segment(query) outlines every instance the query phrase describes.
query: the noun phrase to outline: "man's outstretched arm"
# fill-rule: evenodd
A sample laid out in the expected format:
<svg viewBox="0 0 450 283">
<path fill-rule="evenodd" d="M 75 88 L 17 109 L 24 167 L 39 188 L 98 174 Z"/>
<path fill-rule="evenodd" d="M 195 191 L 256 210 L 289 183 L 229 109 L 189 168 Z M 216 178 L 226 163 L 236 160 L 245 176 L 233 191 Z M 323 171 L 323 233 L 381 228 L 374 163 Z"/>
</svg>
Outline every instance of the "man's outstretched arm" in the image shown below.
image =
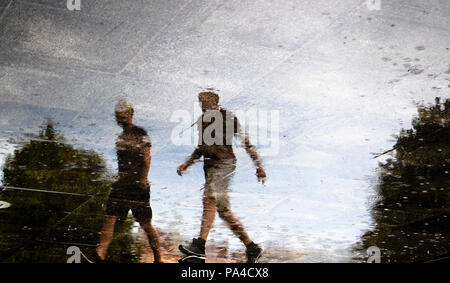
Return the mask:
<svg viewBox="0 0 450 283">
<path fill-rule="evenodd" d="M 263 167 L 261 158 L 259 156 L 256 150 L 256 147 L 251 144 L 248 134 L 245 131 L 241 126 L 236 117 L 235 119 L 235 125 L 237 133 L 237 136 L 241 143 L 252 160 L 256 168 L 257 169 L 256 174 L 258 178 L 258 181 L 265 182 L 266 174 L 266 173 Z"/>
<path fill-rule="evenodd" d="M 197 147 L 196 149 L 188 159 L 181 165 L 177 168 L 177 171 L 178 175 L 182 176 L 183 172 L 188 169 L 188 167 L 192 165 L 194 162 L 202 157 L 202 154 L 199 148 Z"/>
</svg>

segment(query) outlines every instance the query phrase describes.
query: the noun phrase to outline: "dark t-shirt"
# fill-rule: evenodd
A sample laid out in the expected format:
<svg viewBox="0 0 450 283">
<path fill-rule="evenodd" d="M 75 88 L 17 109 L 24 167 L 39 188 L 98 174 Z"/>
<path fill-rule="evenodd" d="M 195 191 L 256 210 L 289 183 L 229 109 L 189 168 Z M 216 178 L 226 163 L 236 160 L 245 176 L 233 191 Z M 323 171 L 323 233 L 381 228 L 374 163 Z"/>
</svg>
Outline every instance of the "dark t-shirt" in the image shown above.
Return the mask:
<svg viewBox="0 0 450 283">
<path fill-rule="evenodd" d="M 135 182 L 139 181 L 142 170 L 145 165 L 145 151 L 151 147 L 150 139 L 145 129 L 137 126 L 133 126 L 129 134 L 122 133 L 117 139 L 116 146 L 118 162 L 119 176 L 122 181 Z"/>
</svg>

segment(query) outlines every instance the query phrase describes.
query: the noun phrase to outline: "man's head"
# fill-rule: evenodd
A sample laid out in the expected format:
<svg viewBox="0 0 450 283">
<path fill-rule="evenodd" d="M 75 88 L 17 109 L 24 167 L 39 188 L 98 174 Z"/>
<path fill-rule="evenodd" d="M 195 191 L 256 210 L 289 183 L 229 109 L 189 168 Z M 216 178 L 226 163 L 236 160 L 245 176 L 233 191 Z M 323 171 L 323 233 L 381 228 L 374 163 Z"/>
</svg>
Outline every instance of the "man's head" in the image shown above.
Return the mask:
<svg viewBox="0 0 450 283">
<path fill-rule="evenodd" d="M 134 113 L 134 110 L 132 106 L 124 99 L 120 99 L 115 108 L 115 115 L 117 123 L 121 126 L 131 125 Z"/>
<path fill-rule="evenodd" d="M 219 101 L 219 95 L 213 92 L 203 92 L 199 94 L 199 101 L 201 104 L 202 111 L 211 110 L 211 109 L 215 109 L 218 107 Z"/>
</svg>

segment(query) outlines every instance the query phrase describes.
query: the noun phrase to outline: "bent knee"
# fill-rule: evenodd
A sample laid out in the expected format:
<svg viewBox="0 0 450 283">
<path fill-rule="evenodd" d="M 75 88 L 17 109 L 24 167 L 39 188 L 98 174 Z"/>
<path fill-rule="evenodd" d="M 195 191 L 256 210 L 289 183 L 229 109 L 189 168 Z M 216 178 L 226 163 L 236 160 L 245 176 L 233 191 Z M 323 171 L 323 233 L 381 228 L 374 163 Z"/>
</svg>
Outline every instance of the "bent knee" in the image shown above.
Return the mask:
<svg viewBox="0 0 450 283">
<path fill-rule="evenodd" d="M 219 216 L 224 219 L 228 218 L 233 216 L 232 212 L 229 206 L 218 206 L 217 209 Z"/>
</svg>

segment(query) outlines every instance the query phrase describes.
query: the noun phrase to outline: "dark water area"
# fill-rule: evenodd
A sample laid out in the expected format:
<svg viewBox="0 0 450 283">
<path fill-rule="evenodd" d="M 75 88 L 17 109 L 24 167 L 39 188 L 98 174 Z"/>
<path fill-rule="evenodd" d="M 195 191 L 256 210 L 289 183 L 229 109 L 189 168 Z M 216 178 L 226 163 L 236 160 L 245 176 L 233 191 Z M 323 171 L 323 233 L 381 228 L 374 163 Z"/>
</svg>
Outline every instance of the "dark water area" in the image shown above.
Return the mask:
<svg viewBox="0 0 450 283">
<path fill-rule="evenodd" d="M 103 206 L 109 193 L 108 187 L 110 183 L 101 157 L 92 151 L 78 150 L 69 145 L 63 144 L 61 138 L 57 136 L 50 122 L 34 140 L 15 151 L 14 156 L 9 157 L 3 169 L 5 187 L 1 188 L 0 201 L 7 203 L 9 207 L 0 210 L 0 262 L 64 262 L 68 259 L 67 249 L 71 246 L 78 246 L 87 257 L 92 258 L 97 244 L 103 220 L 104 210 Z M 111 249 L 118 249 L 119 253 L 112 253 L 110 261 L 115 262 L 136 262 L 138 258 L 135 251 L 132 238 L 129 233 L 133 222 L 128 219 L 117 225 L 117 235 Z"/>
<path fill-rule="evenodd" d="M 82 202 L 86 201 L 86 197 L 70 197 L 58 195 L 50 195 L 46 193 L 37 193 L 4 189 L 0 195 L 2 201 L 6 201 L 11 205 L 9 208 L 0 210 L 0 240 L 0 257 L 2 262 L 15 262 L 23 260 L 28 260 L 26 254 L 32 254 L 36 248 L 37 240 L 43 236 L 47 231 L 51 227 L 77 207 Z M 39 260 L 37 258 L 29 260 Z"/>
<path fill-rule="evenodd" d="M 50 192 L 33 192 L 4 188 L 0 194 L 0 199 L 9 203 L 10 207 L 6 209 L 0 209 L 0 262 L 18 262 L 63 263 L 68 259 L 67 249 L 72 246 L 77 246 L 88 258 L 92 259 L 99 239 L 99 232 L 101 228 L 103 219 L 103 210 L 101 204 L 105 201 L 104 197 L 57 194 Z M 109 261 L 114 262 L 138 262 L 134 240 L 129 233 L 133 224 L 132 220 L 128 219 L 116 226 L 116 237 L 111 247 L 112 252 Z"/>
<path fill-rule="evenodd" d="M 384 163 L 380 163 L 379 177 L 372 209 L 372 216 L 375 222 L 373 230 L 362 236 L 362 249 L 366 250 L 373 245 L 380 248 L 383 262 L 396 263 L 405 262 L 450 261 L 450 180 L 449 176 L 450 164 L 450 99 L 442 102 L 438 97 L 434 105 L 418 107 L 418 116 L 414 119 L 412 129 L 402 130 L 397 139 L 392 156 Z"/>
</svg>

